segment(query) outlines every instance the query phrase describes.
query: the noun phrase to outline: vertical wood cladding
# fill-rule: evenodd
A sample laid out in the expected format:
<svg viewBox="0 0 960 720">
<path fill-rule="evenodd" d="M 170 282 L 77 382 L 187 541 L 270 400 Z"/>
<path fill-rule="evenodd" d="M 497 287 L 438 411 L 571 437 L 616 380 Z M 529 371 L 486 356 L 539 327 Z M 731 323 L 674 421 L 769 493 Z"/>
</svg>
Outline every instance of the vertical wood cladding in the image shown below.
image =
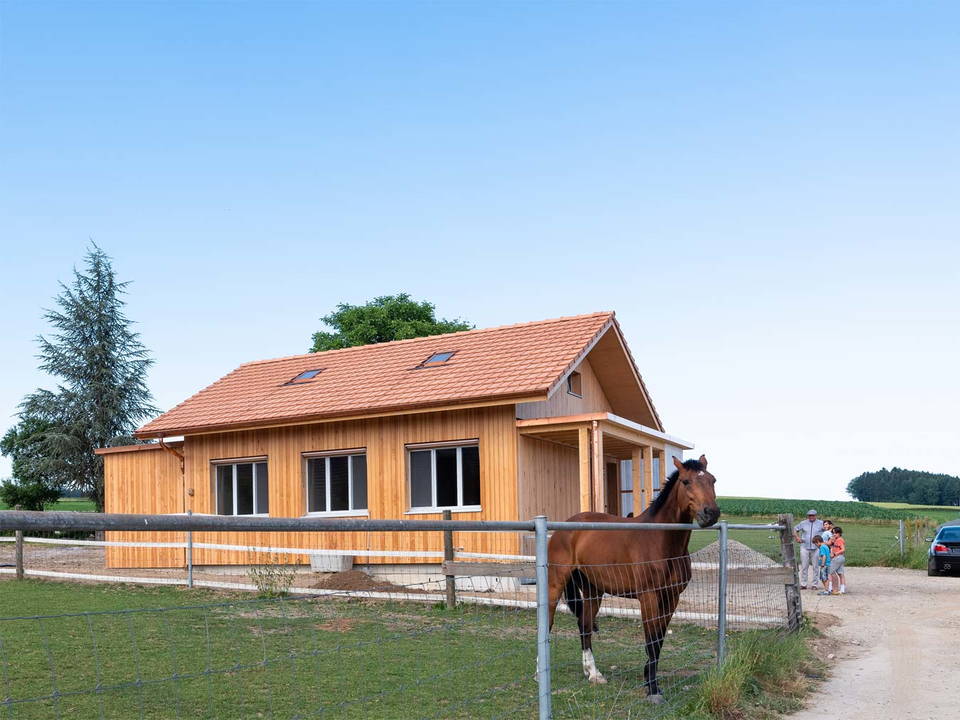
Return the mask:
<svg viewBox="0 0 960 720">
<path fill-rule="evenodd" d="M 105 488 L 105 513 L 131 513 L 160 514 L 184 512 L 182 480 L 178 458 L 154 445 L 148 449 L 110 453 L 104 456 Z M 181 548 L 132 548 L 107 546 L 106 551 L 106 567 L 182 567 L 185 562 L 185 551 Z M 105 539 L 109 541 L 148 542 L 184 542 L 184 533 L 166 532 L 126 532 L 112 531 L 106 533 Z"/>
<path fill-rule="evenodd" d="M 596 412 L 612 412 L 612 408 L 588 360 L 584 360 L 576 370 L 581 373 L 582 398 L 567 392 L 565 385 L 559 388 L 550 399 L 543 401 L 517 404 L 517 418 L 524 419 L 555 417 Z"/>
<path fill-rule="evenodd" d="M 520 517 L 526 519 L 543 514 L 551 520 L 565 520 L 579 512 L 579 454 L 577 449 L 545 440 L 526 436 L 519 436 Z"/>
<path fill-rule="evenodd" d="M 369 517 L 375 519 L 440 519 L 440 513 L 409 514 L 406 444 L 479 439 L 481 495 L 481 512 L 453 512 L 454 520 L 509 520 L 518 518 L 517 461 L 517 440 L 514 405 L 492 407 L 294 426 L 248 431 L 188 436 L 184 442 L 186 488 L 193 488 L 194 495 L 176 510 L 191 509 L 196 513 L 215 512 L 213 461 L 266 456 L 268 464 L 270 516 L 297 517 L 307 514 L 303 453 L 366 448 Z M 441 532 L 367 533 L 220 533 L 194 533 L 194 541 L 249 546 L 406 551 L 444 550 Z M 469 551 L 514 554 L 519 546 L 516 533 L 457 533 L 454 544 Z M 224 551 L 194 548 L 194 562 L 199 565 L 246 564 L 268 560 L 264 554 L 245 551 Z M 129 566 L 159 567 L 147 549 L 130 549 Z M 176 484 L 176 499 L 182 498 L 175 458 L 165 473 L 171 478 L 165 490 Z M 268 558 L 279 563 L 307 563 L 305 555 L 282 555 Z M 171 512 L 159 509 L 160 497 L 154 507 L 136 510 L 140 512 Z M 145 470 L 128 472 L 131 480 L 143 479 Z M 373 562 L 404 562 L 402 558 L 380 557 Z M 115 463 L 115 456 L 105 456 L 108 467 Z M 434 561 L 411 558 L 410 563 Z M 126 504 L 122 512 L 134 512 Z M 171 498 L 161 502 L 170 507 Z"/>
</svg>

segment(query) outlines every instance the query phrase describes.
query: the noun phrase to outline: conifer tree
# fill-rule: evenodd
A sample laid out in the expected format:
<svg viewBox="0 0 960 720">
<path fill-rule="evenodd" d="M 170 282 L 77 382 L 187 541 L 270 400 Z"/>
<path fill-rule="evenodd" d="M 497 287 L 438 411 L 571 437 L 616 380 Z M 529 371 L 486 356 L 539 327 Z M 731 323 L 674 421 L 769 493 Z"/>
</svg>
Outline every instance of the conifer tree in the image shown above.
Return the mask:
<svg viewBox="0 0 960 720">
<path fill-rule="evenodd" d="M 109 257 L 95 243 L 87 252 L 83 271 L 74 269 L 73 282 L 61 285 L 61 292 L 55 299 L 55 307 L 43 315 L 54 330 L 48 337 L 39 337 L 41 369 L 57 379 L 56 390 L 39 389 L 25 398 L 20 407 L 22 418 L 32 418 L 49 425 L 42 435 L 43 461 L 47 473 L 60 479 L 64 486 L 84 491 L 95 502 L 98 512 L 104 507 L 103 461 L 93 451 L 98 448 L 137 442 L 131 434 L 141 421 L 156 414 L 146 382 L 146 373 L 152 361 L 124 313 L 127 282 L 117 282 Z"/>
</svg>

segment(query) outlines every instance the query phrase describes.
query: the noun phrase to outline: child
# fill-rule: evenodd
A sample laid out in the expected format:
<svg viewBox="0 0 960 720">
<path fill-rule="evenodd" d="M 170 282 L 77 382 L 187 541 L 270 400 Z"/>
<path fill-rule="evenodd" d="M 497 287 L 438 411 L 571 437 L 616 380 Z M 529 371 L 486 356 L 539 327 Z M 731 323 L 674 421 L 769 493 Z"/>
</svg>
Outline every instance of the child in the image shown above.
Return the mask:
<svg viewBox="0 0 960 720">
<path fill-rule="evenodd" d="M 831 578 L 831 582 L 833 586 L 833 594 L 845 594 L 845 541 L 843 538 L 843 532 L 841 527 L 838 526 L 833 528 L 833 538 L 831 544 L 831 560 L 830 565 L 832 574 Z M 835 576 L 836 582 L 832 583 Z"/>
<path fill-rule="evenodd" d="M 823 541 L 830 545 L 833 535 L 833 531 L 834 525 L 832 520 L 823 520 L 823 531 L 821 534 Z"/>
<path fill-rule="evenodd" d="M 824 589 L 817 594 L 821 595 L 831 595 L 830 582 L 830 568 L 831 562 L 830 549 L 821 536 L 817 535 L 813 539 L 817 551 L 819 578 Z"/>
</svg>

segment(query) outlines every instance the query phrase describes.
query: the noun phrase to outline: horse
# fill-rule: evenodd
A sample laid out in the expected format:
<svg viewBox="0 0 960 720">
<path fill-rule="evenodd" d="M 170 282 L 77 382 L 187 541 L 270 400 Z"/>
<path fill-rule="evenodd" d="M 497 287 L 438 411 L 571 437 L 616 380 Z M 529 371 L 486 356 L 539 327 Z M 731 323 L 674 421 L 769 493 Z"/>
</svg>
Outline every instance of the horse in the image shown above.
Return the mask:
<svg viewBox="0 0 960 720">
<path fill-rule="evenodd" d="M 688 551 L 690 531 L 662 530 L 634 531 L 575 530 L 554 532 L 548 546 L 549 627 L 552 631 L 558 599 L 563 595 L 572 613 L 576 616 L 581 637 L 583 672 L 590 683 L 605 683 L 606 679 L 597 668 L 592 650 L 592 634 L 598 631 L 596 620 L 604 594 L 639 599 L 647 652 L 644 679 L 650 702 L 663 702 L 657 678 L 657 666 L 666 631 L 679 600 L 691 577 L 691 564 Z M 597 512 L 583 512 L 568 519 L 573 522 L 692 523 L 695 519 L 700 528 L 715 524 L 720 515 L 715 493 L 715 477 L 707 471 L 707 459 L 702 454 L 699 460 L 673 461 L 676 468 L 653 503 L 639 517 L 627 518 Z"/>
</svg>

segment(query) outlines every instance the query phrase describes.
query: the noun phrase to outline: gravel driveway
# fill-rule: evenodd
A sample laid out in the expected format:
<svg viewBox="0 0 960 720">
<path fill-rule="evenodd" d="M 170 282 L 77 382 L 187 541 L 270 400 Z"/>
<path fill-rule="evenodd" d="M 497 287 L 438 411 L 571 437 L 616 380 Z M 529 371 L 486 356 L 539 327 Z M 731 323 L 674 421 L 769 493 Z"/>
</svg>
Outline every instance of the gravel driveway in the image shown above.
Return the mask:
<svg viewBox="0 0 960 720">
<path fill-rule="evenodd" d="M 848 595 L 821 597 L 807 590 L 803 596 L 805 612 L 817 614 L 826 636 L 819 649 L 822 655 L 834 654 L 836 658 L 824 660 L 832 665 L 830 679 L 820 687 L 806 709 L 791 716 L 792 720 L 821 720 L 825 717 L 855 720 L 939 720 L 956 716 L 960 705 L 960 591 L 960 577 L 927 577 L 926 572 L 887 568 L 848 568 Z"/>
</svg>

